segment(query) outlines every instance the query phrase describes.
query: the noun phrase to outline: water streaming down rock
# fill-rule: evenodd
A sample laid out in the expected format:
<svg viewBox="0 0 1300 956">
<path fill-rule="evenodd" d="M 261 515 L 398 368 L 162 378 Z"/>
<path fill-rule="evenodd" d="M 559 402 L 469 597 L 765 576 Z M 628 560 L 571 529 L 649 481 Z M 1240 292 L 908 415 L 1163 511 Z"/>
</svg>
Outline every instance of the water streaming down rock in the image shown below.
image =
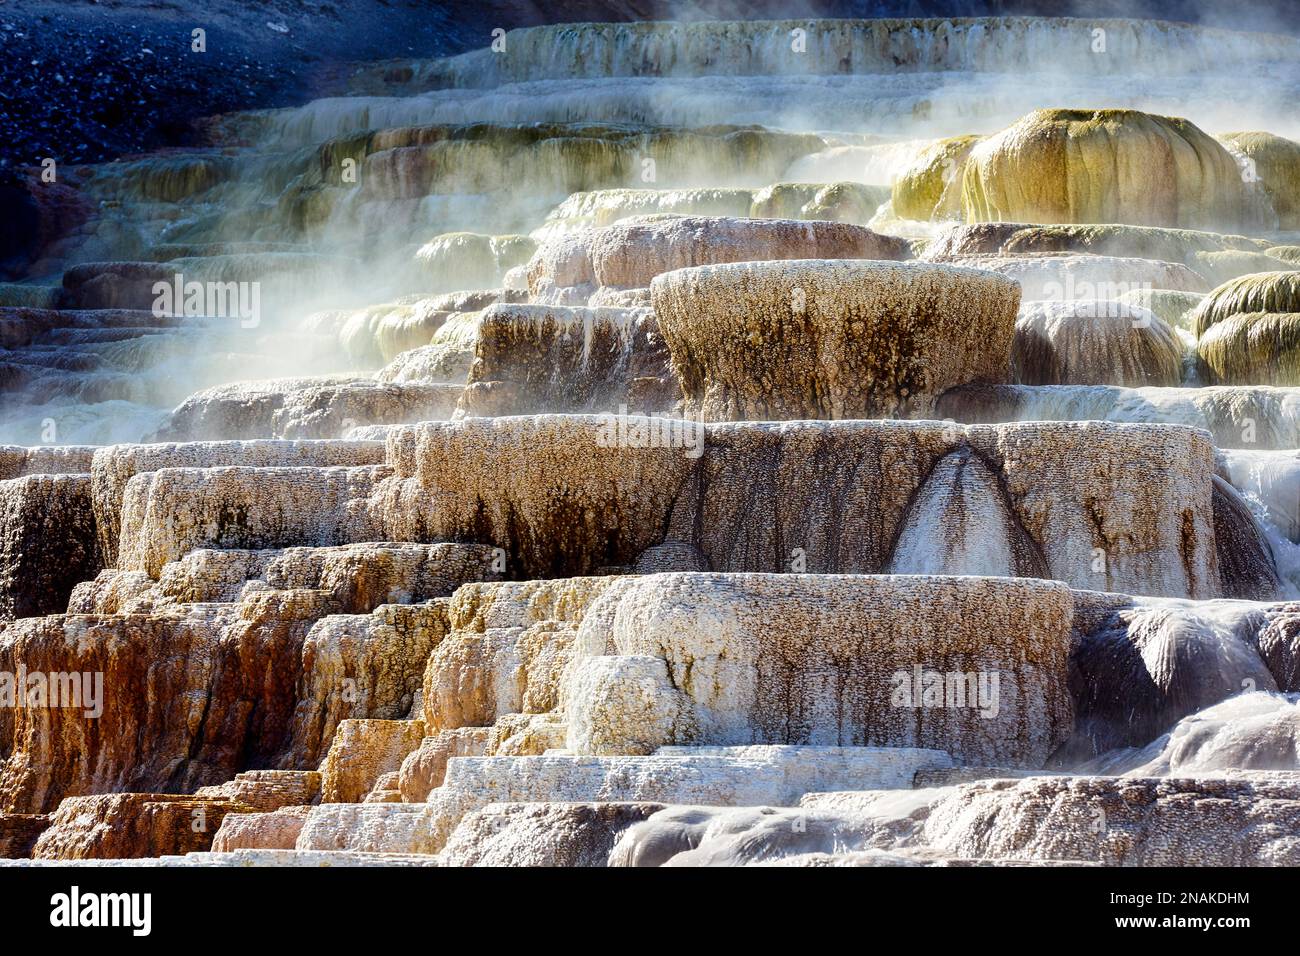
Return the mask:
<svg viewBox="0 0 1300 956">
<path fill-rule="evenodd" d="M 1292 863 L 1300 800 L 1294 695 L 1300 690 L 1300 394 L 1290 370 L 1296 185 L 1286 104 L 1300 91 L 1296 39 L 1136 20 L 991 19 L 577 24 L 509 32 L 507 50 L 358 68 L 351 95 L 205 121 L 209 146 L 89 167 L 70 175 L 57 237 L 29 255 L 20 283 L 0 285 L 1 438 L 0 523 L 0 672 L 101 673 L 109 693 L 80 707 L 0 706 L 0 852 L 43 859 L 168 857 L 194 864 L 237 861 L 623 865 L 989 862 Z M 158 310 L 154 284 L 175 279 L 258 285 L 263 309 L 251 328 L 224 309 Z M 1115 840 L 1079 823 L 1104 810 Z M 204 835 L 183 826 L 195 811 L 213 814 Z"/>
<path fill-rule="evenodd" d="M 991 574 L 1010 577 L 1048 577 L 1046 563 L 1034 540 L 1025 532 L 1006 500 L 1006 491 L 994 472 L 967 448 L 950 454 L 937 464 L 911 504 L 892 557 L 889 571 L 899 574 Z"/>
<path fill-rule="evenodd" d="M 1079 298 L 1067 301 L 1031 302 L 1023 304 L 1016 326 L 1012 360 L 1014 380 L 1021 384 L 1036 385 L 1106 384 L 1136 387 L 1177 385 L 1182 380 L 1184 344 L 1171 327 L 1148 310 L 1111 301 Z"/>
</svg>

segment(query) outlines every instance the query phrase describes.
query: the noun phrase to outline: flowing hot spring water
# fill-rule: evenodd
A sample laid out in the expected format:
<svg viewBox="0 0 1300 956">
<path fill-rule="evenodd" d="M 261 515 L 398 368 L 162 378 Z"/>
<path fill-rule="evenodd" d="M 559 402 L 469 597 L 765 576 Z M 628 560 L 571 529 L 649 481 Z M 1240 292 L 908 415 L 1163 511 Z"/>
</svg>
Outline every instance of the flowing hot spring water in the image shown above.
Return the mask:
<svg viewBox="0 0 1300 956">
<path fill-rule="evenodd" d="M 1225 865 L 1300 863 L 1300 126 L 1300 37 L 1280 16 L 1251 30 L 1140 19 L 992 17 L 560 23 L 481 32 L 446 56 L 371 56 L 287 104 L 197 114 L 185 139 L 88 162 L 29 155 L 6 161 L 8 199 L 29 228 L 4 262 L 0 322 L 0 855 L 17 860 L 550 865 L 975 862 Z"/>
</svg>

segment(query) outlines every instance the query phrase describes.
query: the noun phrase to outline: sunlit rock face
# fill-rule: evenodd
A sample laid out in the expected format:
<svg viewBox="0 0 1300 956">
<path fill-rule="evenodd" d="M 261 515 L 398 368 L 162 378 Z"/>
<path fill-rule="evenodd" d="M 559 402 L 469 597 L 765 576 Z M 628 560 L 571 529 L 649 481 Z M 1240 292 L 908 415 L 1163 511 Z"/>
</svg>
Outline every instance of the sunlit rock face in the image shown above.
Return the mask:
<svg viewBox="0 0 1300 956">
<path fill-rule="evenodd" d="M 978 222 L 947 227 L 928 245 L 922 257 L 939 261 L 948 256 L 967 255 L 1042 255 L 1052 253 L 1083 253 L 1124 258 L 1142 258 L 1193 265 L 1197 253 L 1229 251 L 1266 252 L 1270 246 L 1267 240 L 1195 230 L 1124 224 L 1032 224 L 1021 222 Z"/>
<path fill-rule="evenodd" d="M 447 630 L 438 604 L 403 606 L 448 595 L 466 581 L 492 577 L 490 550 L 452 545 L 367 545 L 338 549 L 251 552 L 234 568 L 217 553 L 167 568 L 119 608 L 93 607 L 93 613 L 27 618 L 5 630 L 0 652 L 5 672 L 14 673 L 20 662 L 32 672 L 98 676 L 99 683 L 79 687 L 78 707 L 7 709 L 0 721 L 5 761 L 0 769 L 0 797 L 6 810 L 53 809 L 64 795 L 125 792 L 191 793 L 199 786 L 221 784 L 245 769 L 313 770 L 325 758 L 336 729 L 349 718 L 402 719 L 413 706 L 427 655 Z M 237 787 L 233 796 L 255 805 L 265 802 Z"/>
<path fill-rule="evenodd" d="M 731 219 L 718 217 L 667 217 L 640 217 L 603 228 L 564 233 L 545 241 L 528 265 L 528 285 L 534 300 L 562 305 L 585 304 L 596 291 L 648 288 L 655 277 L 669 271 L 700 265 L 757 260 L 824 259 L 907 259 L 911 251 L 906 241 L 851 224 L 816 221 Z"/>
<path fill-rule="evenodd" d="M 1197 341 L 1198 370 L 1206 383 L 1231 385 L 1255 383 L 1283 386 L 1300 385 L 1300 368 L 1297 364 L 1296 332 L 1300 327 L 1300 314 L 1274 312 L 1270 313 L 1235 313 L 1217 322 Z"/>
<path fill-rule="evenodd" d="M 362 379 L 334 382 L 311 379 L 285 382 L 236 383 L 196 393 L 175 409 L 150 440 L 187 442 L 274 437 L 292 439 L 337 438 L 360 423 L 395 424 L 402 422 L 451 418 L 462 390 L 453 383 L 391 383 Z"/>
<path fill-rule="evenodd" d="M 822 418 L 927 417 L 938 394 L 955 385 L 977 380 L 999 382 L 1008 375 L 1011 331 L 1020 294 L 1014 283 L 983 272 L 935 265 L 813 260 L 780 263 L 744 263 L 673 271 L 655 278 L 651 286 L 654 307 L 684 394 L 683 411 L 712 420 Z"/>
<path fill-rule="evenodd" d="M 923 220 L 959 219 L 961 215 L 961 187 L 964 164 L 971 151 L 982 138 L 975 136 L 959 136 L 941 140 L 921 152 L 911 166 L 902 173 L 893 185 L 891 199 L 893 213 L 902 219 Z"/>
<path fill-rule="evenodd" d="M 1227 133 L 1221 139 L 1229 148 L 1237 150 L 1250 161 L 1248 168 L 1259 181 L 1270 198 L 1281 229 L 1294 229 L 1300 226 L 1300 143 L 1263 131 Z"/>
<path fill-rule="evenodd" d="M 1295 696 L 1300 693 L 1300 393 L 1291 335 L 1300 273 L 1296 185 L 1300 40 L 1146 21 L 1008 18 L 563 24 L 509 32 L 506 50 L 354 66 L 344 96 L 196 121 L 196 145 L 30 179 L 40 241 L 0 267 L 0 767 L 0 857 L 186 865 L 640 865 L 1295 864 L 1300 804 Z"/>
<path fill-rule="evenodd" d="M 757 743 L 905 747 L 943 750 L 966 763 L 1040 766 L 1066 737 L 1073 718 L 1065 682 L 1072 605 L 1069 589 L 1054 583 L 999 582 L 989 579 L 689 574 L 640 578 L 609 590 L 590 608 L 579 632 L 575 682 L 566 706 L 570 721 L 580 721 L 583 710 L 601 709 L 595 728 L 607 728 L 621 709 L 610 685 L 648 680 L 640 667 L 610 673 L 595 685 L 581 679 L 587 655 L 661 659 L 667 669 L 653 711 L 633 700 L 632 740 L 601 738 L 604 753 L 647 752 L 668 744 L 731 745 Z M 569 749 L 590 753 L 591 733 L 575 733 L 571 723 Z M 932 675 L 961 673 L 961 686 L 944 687 Z M 976 632 L 962 628 L 961 622 L 981 622 Z M 1002 635 L 1013 643 L 999 646 Z"/>
<path fill-rule="evenodd" d="M 974 148 L 963 172 L 962 203 L 965 219 L 976 221 L 1115 223 L 1202 229 L 1243 224 L 1246 191 L 1235 160 L 1219 143 L 1189 121 L 1122 110 L 1045 110 L 1034 113 Z"/>
<path fill-rule="evenodd" d="M 390 477 L 353 468 L 376 482 L 368 492 L 373 519 L 391 540 L 471 540 L 500 546 L 524 576 L 548 576 L 630 566 L 645 550 L 668 540 L 689 543 L 715 571 L 878 572 L 888 567 L 904 526 L 938 530 L 933 511 L 953 482 L 938 468 L 934 491 L 925 487 L 941 461 L 954 451 L 978 456 L 1006 490 L 1000 495 L 988 479 L 958 491 L 979 496 L 987 517 L 941 527 L 949 549 L 953 532 L 1018 524 L 1042 554 L 1051 576 L 1079 586 L 1168 595 L 1211 597 L 1221 593 L 1212 514 L 1213 455 L 1209 441 L 1192 430 L 1092 424 L 1032 424 L 968 429 L 954 424 L 876 422 L 704 423 L 632 416 L 541 416 L 422 425 L 398 429 L 389 436 Z M 340 530 L 360 512 L 340 502 L 340 510 L 317 518 Z M 1028 542 L 1018 535 L 1004 547 L 1027 554 Z M 322 468 L 310 481 L 336 481 Z M 914 529 L 905 538 L 912 554 L 918 542 Z M 140 533 L 155 534 L 147 516 Z M 1104 462 L 1124 461 L 1114 473 Z M 1009 566 L 1001 556 L 992 567 Z"/>
</svg>

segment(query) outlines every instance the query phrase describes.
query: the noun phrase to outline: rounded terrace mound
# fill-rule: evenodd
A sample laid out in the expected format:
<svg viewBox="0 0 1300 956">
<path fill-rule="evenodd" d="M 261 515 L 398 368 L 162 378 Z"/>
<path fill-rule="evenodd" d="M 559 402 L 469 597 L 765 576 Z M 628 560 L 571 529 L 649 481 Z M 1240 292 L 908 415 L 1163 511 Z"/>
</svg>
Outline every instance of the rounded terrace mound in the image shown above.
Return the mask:
<svg viewBox="0 0 1300 956">
<path fill-rule="evenodd" d="M 712 420 L 817 419 L 920 417 L 930 414 L 938 395 L 952 386 L 975 381 L 1006 382 L 1020 290 L 1015 281 L 986 271 L 937 264 L 864 260 L 794 260 L 734 263 L 683 269 L 658 276 L 650 285 L 654 307 L 683 390 L 683 411 Z"/>
<path fill-rule="evenodd" d="M 1198 372 L 1204 383 L 1229 385 L 1260 384 L 1279 386 L 1300 386 L 1300 313 L 1245 313 L 1230 316 L 1214 325 L 1197 343 Z"/>
<path fill-rule="evenodd" d="M 1300 272 L 1279 271 L 1246 275 L 1226 282 L 1209 292 L 1189 318 L 1189 323 L 1199 339 L 1214 326 L 1233 315 L 1262 312 L 1285 313 L 1300 312 Z"/>
<path fill-rule="evenodd" d="M 1030 302 L 1017 322 L 1013 356 L 1014 376 L 1018 383 L 1030 385 L 1072 385 L 1175 386 L 1180 382 L 1184 346 L 1173 328 L 1148 309 L 1112 301 L 1078 300 L 1063 302 Z"/>
<path fill-rule="evenodd" d="M 1114 223 L 1208 229 L 1239 225 L 1248 205 L 1242 174 L 1234 157 L 1219 143 L 1188 120 L 1123 109 L 1088 110 L 1052 109 L 1035 111 L 973 149 L 964 167 L 962 198 L 963 217 L 969 222 L 998 221 L 1049 223 Z"/>
</svg>

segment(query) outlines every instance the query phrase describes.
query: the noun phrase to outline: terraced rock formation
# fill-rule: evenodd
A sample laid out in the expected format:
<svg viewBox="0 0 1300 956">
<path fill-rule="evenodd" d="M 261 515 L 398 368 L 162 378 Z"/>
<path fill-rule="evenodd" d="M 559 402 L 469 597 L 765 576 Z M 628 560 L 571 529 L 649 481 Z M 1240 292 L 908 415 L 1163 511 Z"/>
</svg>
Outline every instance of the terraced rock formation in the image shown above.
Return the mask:
<svg viewBox="0 0 1300 956">
<path fill-rule="evenodd" d="M 46 239 L 0 292 L 0 854 L 9 865 L 567 865 L 1300 864 L 1300 391 L 1293 338 L 1300 259 L 1291 121 L 1270 107 L 1300 94 L 1295 38 L 1106 19 L 1107 55 L 1082 20 L 995 19 L 583 24 L 508 32 L 504 51 L 357 66 L 350 96 L 203 119 L 204 147 L 66 169 L 43 205 Z"/>
</svg>

